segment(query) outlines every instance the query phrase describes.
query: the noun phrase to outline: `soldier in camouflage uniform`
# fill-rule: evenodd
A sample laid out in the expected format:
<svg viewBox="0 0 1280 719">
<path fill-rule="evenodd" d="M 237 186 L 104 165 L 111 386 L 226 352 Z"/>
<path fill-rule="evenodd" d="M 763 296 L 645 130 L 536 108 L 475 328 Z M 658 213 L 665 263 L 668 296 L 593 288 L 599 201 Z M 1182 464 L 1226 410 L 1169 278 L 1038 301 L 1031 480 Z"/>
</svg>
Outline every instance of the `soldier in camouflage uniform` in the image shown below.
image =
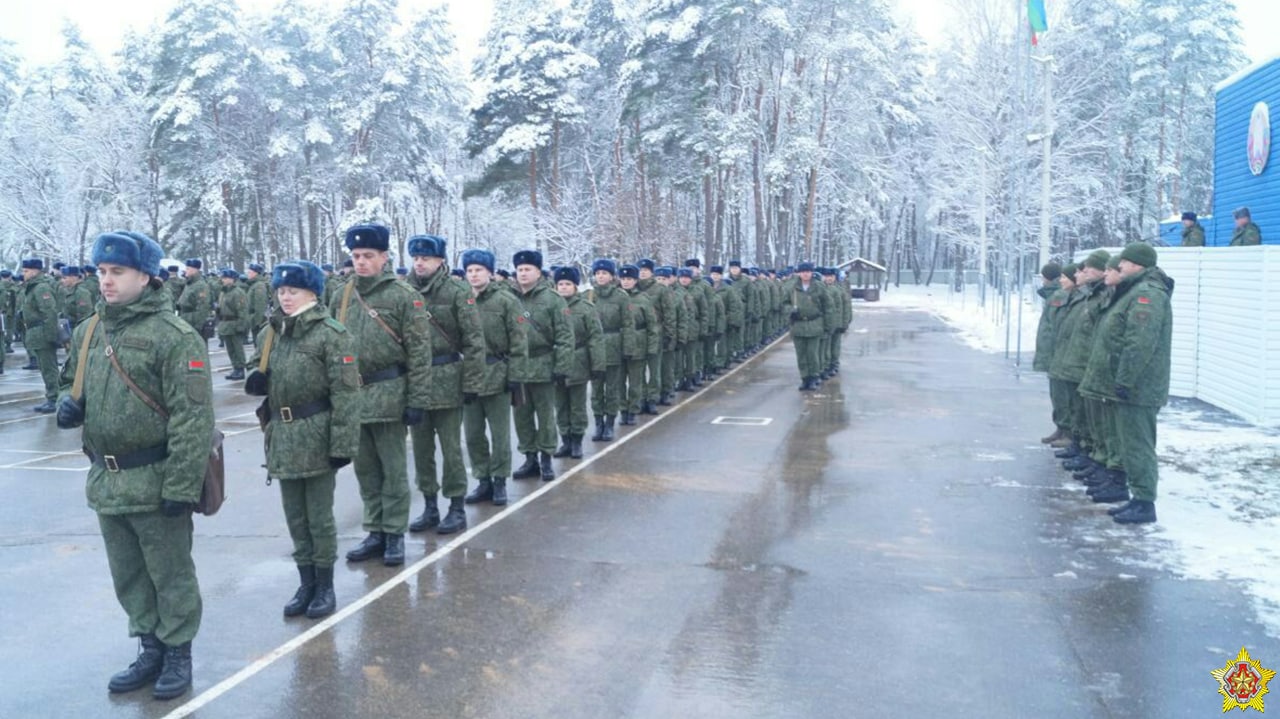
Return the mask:
<svg viewBox="0 0 1280 719">
<path fill-rule="evenodd" d="M 31 362 L 39 368 L 45 391 L 45 402 L 32 408 L 37 412 L 46 414 L 54 412 L 58 393 L 58 371 L 56 339 L 59 312 L 58 289 L 53 280 L 45 274 L 43 262 L 40 258 L 30 258 L 22 261 L 23 282 L 20 310 L 24 319 L 24 343 Z"/>
<path fill-rule="evenodd" d="M 737 361 L 742 349 L 742 332 L 745 321 L 745 304 L 742 298 L 743 294 L 735 285 L 733 281 L 725 278 L 722 266 L 712 266 L 710 270 L 712 287 L 715 294 L 721 301 L 724 308 L 724 317 L 725 331 L 717 346 L 716 368 L 721 371 L 727 369 L 731 362 Z"/>
<path fill-rule="evenodd" d="M 233 381 L 245 379 L 245 365 L 244 336 L 250 325 L 249 307 L 247 294 L 237 281 L 238 273 L 233 269 L 226 268 L 220 272 L 221 286 L 216 312 L 217 318 L 217 333 L 227 352 L 233 371 L 224 378 Z"/>
<path fill-rule="evenodd" d="M 440 535 L 455 533 L 467 528 L 464 498 L 467 493 L 467 472 L 463 459 L 462 437 L 463 405 L 476 401 L 483 386 L 486 350 L 479 314 L 469 286 L 452 275 L 445 263 L 447 242 L 443 237 L 421 235 L 410 238 L 406 250 L 413 263 L 409 282 L 422 296 L 430 326 L 430 352 L 434 383 L 428 392 L 426 420 L 411 429 L 417 487 L 425 498 L 424 512 L 410 524 L 410 531 L 421 532 L 434 527 Z M 450 503 L 446 517 L 441 522 L 436 493 L 441 490 Z M 494 504 L 506 504 L 505 487 L 500 482 L 495 488 Z M 442 474 L 437 480 L 435 457 L 437 441 L 442 459 Z"/>
<path fill-rule="evenodd" d="M 1042 313 L 1038 323 L 1035 352 L 1032 371 L 1047 372 L 1054 350 L 1055 320 L 1059 309 L 1064 305 L 1067 294 L 1059 285 L 1062 269 L 1058 263 L 1050 262 L 1041 268 L 1042 286 L 1036 292 L 1043 299 Z M 1040 440 L 1047 445 L 1057 442 L 1067 436 L 1060 412 L 1059 404 L 1061 400 L 1056 394 L 1052 380 L 1050 380 L 1050 395 L 1055 431 Z"/>
<path fill-rule="evenodd" d="M 822 269 L 821 276 L 822 287 L 827 291 L 829 302 L 825 325 L 826 331 L 821 345 L 820 364 L 823 368 L 820 379 L 827 380 L 837 373 L 836 362 L 838 355 L 838 333 L 843 332 L 845 325 L 845 305 L 851 306 L 851 302 L 845 301 L 840 286 L 836 284 L 837 272 L 835 268 L 827 267 Z"/>
<path fill-rule="evenodd" d="M 16 321 L 16 299 L 18 295 L 17 286 L 12 280 L 12 271 L 5 269 L 0 272 L 0 374 L 4 372 L 5 355 L 12 353 L 13 333 Z"/>
<path fill-rule="evenodd" d="M 611 441 L 614 437 L 614 421 L 621 410 L 625 381 L 625 370 L 622 339 L 625 332 L 634 329 L 633 324 L 634 319 L 626 310 L 628 299 L 625 293 L 618 289 L 615 279 L 617 272 L 616 264 L 612 259 L 599 258 L 592 263 L 593 287 L 588 293 L 588 298 L 595 306 L 604 335 L 606 368 L 604 381 L 594 381 L 591 390 L 591 400 L 596 430 L 592 437 L 592 441 Z"/>
<path fill-rule="evenodd" d="M 91 263 L 87 263 L 81 267 L 84 278 L 84 282 L 90 294 L 92 305 L 96 306 L 101 297 L 100 286 L 100 281 L 97 274 L 97 266 Z"/>
<path fill-rule="evenodd" d="M 1181 246 L 1186 247 L 1203 247 L 1205 244 L 1205 235 L 1203 226 L 1198 222 L 1198 218 L 1195 212 L 1183 212 L 1181 218 L 1183 229 L 1181 235 Z"/>
<path fill-rule="evenodd" d="M 348 329 L 359 352 L 361 429 L 359 449 L 354 464 L 364 509 L 362 526 L 369 533 L 360 545 L 346 554 L 348 561 L 358 562 L 381 556 L 388 567 L 404 564 L 403 536 L 408 525 L 411 500 L 407 472 L 406 428 L 424 422 L 433 375 L 429 324 L 420 294 L 386 270 L 391 231 L 383 225 L 357 225 L 347 230 L 344 242 L 354 258 L 355 276 L 346 283 L 330 309 L 334 317 Z"/>
<path fill-rule="evenodd" d="M 553 456 L 579 459 L 583 457 L 582 442 L 587 422 L 587 381 L 593 378 L 603 379 L 606 370 L 604 336 L 594 304 L 577 292 L 581 277 L 579 271 L 572 267 L 560 267 L 553 273 L 557 292 L 565 301 L 570 311 L 570 319 L 575 340 L 573 359 L 570 369 L 564 380 L 556 385 L 556 415 L 562 443 Z"/>
<path fill-rule="evenodd" d="M 89 506 L 97 513 L 116 594 L 129 619 L 129 634 L 140 638 L 141 650 L 135 663 L 109 680 L 110 692 L 131 692 L 154 682 L 153 697 L 170 700 L 188 691 L 192 682 L 191 643 L 201 625 L 202 603 L 192 558 L 193 510 L 200 497 L 214 423 L 207 349 L 197 334 L 173 314 L 173 307 L 157 278 L 163 252 L 153 240 L 136 233 L 109 233 L 96 238 L 91 257 L 102 270 L 103 306 L 96 320 L 79 324 L 73 336 L 71 354 L 60 377 L 64 394 L 57 406 L 57 424 L 64 430 L 82 426 L 82 444 L 91 461 L 86 490 Z M 126 373 L 146 400 L 119 378 Z M 82 362 L 83 385 L 74 379 Z"/>
<path fill-rule="evenodd" d="M 201 273 L 202 261 L 197 258 L 190 258 L 185 261 L 185 276 L 184 287 L 177 301 L 177 309 L 179 317 L 188 323 L 200 334 L 211 313 L 214 299 L 214 294 L 210 285 Z"/>
<path fill-rule="evenodd" d="M 676 270 L 676 294 L 685 306 L 685 332 L 678 352 L 679 382 L 676 389 L 683 392 L 693 392 L 700 383 L 698 365 L 698 349 L 701 345 L 702 329 L 705 325 L 704 316 L 707 310 L 700 294 L 696 289 L 693 270 L 687 266 Z"/>
<path fill-rule="evenodd" d="M 526 329 L 528 324 L 520 312 L 518 303 L 508 290 L 505 281 L 495 280 L 493 253 L 473 248 L 462 253 L 462 262 L 478 311 L 485 347 L 484 374 L 475 399 L 463 407 L 467 451 L 478 485 L 464 500 L 469 504 L 494 500 L 494 485 L 505 491 L 505 480 L 511 473 L 511 444 L 510 437 L 512 392 L 514 387 L 509 370 L 516 358 L 523 358 L 527 351 Z"/>
<path fill-rule="evenodd" d="M 851 324 L 853 317 L 851 297 L 848 286 L 840 278 L 838 269 L 832 267 L 830 275 L 824 275 L 824 281 L 832 294 L 833 306 L 838 309 L 836 316 L 836 325 L 831 338 L 827 365 L 830 377 L 837 374 L 840 367 L 840 356 L 843 337 Z"/>
<path fill-rule="evenodd" d="M 92 292 L 84 280 L 81 268 L 77 266 L 65 266 L 63 269 L 62 284 L 66 294 L 65 302 L 63 306 L 63 315 L 69 320 L 72 328 L 94 313 L 95 303 Z"/>
<path fill-rule="evenodd" d="M 1262 244 L 1260 229 L 1258 225 L 1252 221 L 1249 207 L 1239 207 L 1232 213 L 1236 225 L 1228 246 L 1255 246 Z"/>
<path fill-rule="evenodd" d="M 1081 471 L 1092 467 L 1102 455 L 1101 444 L 1105 438 L 1095 436 L 1091 430 L 1096 423 L 1089 420 L 1090 415 L 1096 415 L 1097 409 L 1092 400 L 1086 400 L 1079 395 L 1078 389 L 1092 351 L 1095 327 L 1100 308 L 1106 298 L 1102 281 L 1105 268 L 1110 256 L 1105 250 L 1094 250 L 1078 268 L 1076 274 L 1077 285 L 1076 296 L 1069 301 L 1062 325 L 1055 341 L 1054 359 L 1051 365 L 1051 375 L 1067 383 L 1066 390 L 1072 402 L 1071 426 L 1074 442 L 1060 455 L 1064 460 L 1064 468 L 1074 471 Z"/>
<path fill-rule="evenodd" d="M 1096 340 L 1101 346 L 1091 357 L 1080 391 L 1112 398 L 1113 428 L 1123 473 L 1111 476 L 1114 482 L 1126 482 L 1132 500 L 1112 512 L 1113 519 L 1122 525 L 1156 522 L 1155 502 L 1158 478 L 1156 449 L 1157 412 L 1167 403 L 1171 368 L 1172 311 L 1170 301 L 1174 282 L 1157 266 L 1157 252 L 1148 245 L 1133 242 L 1122 251 L 1118 267 L 1121 276 L 1110 298 L 1110 305 L 1096 331 Z"/>
<path fill-rule="evenodd" d="M 250 332 L 256 347 L 257 336 L 266 325 L 269 308 L 273 307 L 274 299 L 268 279 L 264 276 L 265 268 L 262 264 L 254 262 L 249 264 L 247 268 L 247 274 L 248 278 L 246 290 L 248 298 L 248 313 Z M 323 302 L 323 293 L 316 299 Z"/>
<path fill-rule="evenodd" d="M 678 380 L 677 373 L 681 363 L 683 339 L 688 334 L 688 323 L 687 312 L 683 298 L 675 289 L 675 267 L 665 266 L 655 269 L 655 283 L 666 289 L 665 296 L 669 298 L 663 324 L 661 373 L 661 383 L 658 404 L 669 406 L 673 404 Z"/>
<path fill-rule="evenodd" d="M 661 342 L 662 328 L 649 297 L 639 290 L 639 268 L 635 265 L 623 265 L 619 270 L 619 284 L 627 299 L 626 311 L 631 317 L 631 329 L 626 329 L 625 322 L 622 337 L 622 349 L 626 387 L 621 414 L 621 425 L 636 425 L 636 415 L 645 407 L 645 372 L 650 357 L 658 354 Z"/>
<path fill-rule="evenodd" d="M 815 266 L 810 262 L 803 262 L 798 265 L 797 275 L 785 286 L 786 308 L 790 317 L 792 338 L 796 349 L 797 361 L 802 379 L 800 390 L 809 391 L 817 389 L 820 383 L 821 361 L 819 354 L 819 345 L 822 337 L 827 331 L 829 295 L 814 277 Z"/>
<path fill-rule="evenodd" d="M 664 399 L 669 403 L 666 393 L 673 390 L 672 386 L 664 387 L 663 380 L 666 370 L 664 363 L 673 351 L 676 343 L 678 302 L 673 293 L 667 285 L 656 281 L 654 274 L 657 264 L 651 259 L 641 259 L 636 263 L 639 269 L 639 280 L 637 284 L 643 294 L 650 300 L 660 325 L 660 350 L 649 358 L 648 362 L 644 398 L 641 410 L 643 414 L 658 415 L 657 405 Z"/>
<path fill-rule="evenodd" d="M 1105 351 L 1105 343 L 1099 341 L 1098 334 L 1095 330 L 1089 356 L 1078 392 L 1080 400 L 1086 404 L 1086 418 L 1089 424 L 1089 434 L 1094 443 L 1090 465 L 1075 473 L 1075 478 L 1082 480 L 1088 488 L 1087 494 L 1096 502 L 1121 502 L 1129 499 L 1123 476 L 1122 457 L 1120 453 L 1115 431 L 1114 394 L 1086 386 L 1085 380 L 1089 379 L 1089 367 L 1099 361 L 1093 354 Z M 1094 309 L 1094 327 L 1101 327 L 1106 320 L 1107 314 L 1114 305 L 1114 289 L 1122 279 L 1118 266 L 1121 257 L 1113 254 L 1107 263 L 1103 278 L 1103 299 Z"/>
<path fill-rule="evenodd" d="M 511 371 L 512 380 L 520 383 L 524 401 L 516 408 L 515 417 L 519 451 L 525 455 L 525 463 L 512 474 L 516 479 L 540 476 L 544 482 L 555 478 L 551 455 L 556 450 L 557 430 L 555 419 L 555 385 L 567 378 L 572 363 L 574 342 L 569 309 L 548 280 L 542 278 L 542 257 L 539 252 L 528 250 L 515 253 L 513 260 L 518 288 L 517 301 L 527 328 L 528 356 L 515 358 Z"/>
<path fill-rule="evenodd" d="M 336 611 L 332 569 L 337 557 L 337 538 L 333 507 L 337 471 L 351 462 L 358 450 L 360 429 L 358 360 L 352 337 L 318 300 L 323 291 L 323 272 L 311 262 L 296 260 L 276 265 L 270 285 L 276 291 L 282 310 L 267 328 L 260 331 L 245 388 L 248 395 L 265 396 L 270 418 L 264 429 L 268 477 L 278 480 L 286 521 L 294 546 L 293 556 L 301 584 L 283 610 L 284 616 L 324 617 Z M 265 370 L 258 369 L 269 346 Z"/>
</svg>

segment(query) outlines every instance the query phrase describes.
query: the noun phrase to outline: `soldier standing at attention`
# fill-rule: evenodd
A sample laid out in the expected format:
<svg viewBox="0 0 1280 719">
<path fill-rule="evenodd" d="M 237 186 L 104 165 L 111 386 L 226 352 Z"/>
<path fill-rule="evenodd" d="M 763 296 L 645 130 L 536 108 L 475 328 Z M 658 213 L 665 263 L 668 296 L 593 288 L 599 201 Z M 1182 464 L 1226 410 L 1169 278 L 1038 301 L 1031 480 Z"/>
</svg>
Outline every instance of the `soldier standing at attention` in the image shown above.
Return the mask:
<svg viewBox="0 0 1280 719">
<path fill-rule="evenodd" d="M 506 287 L 506 281 L 494 281 L 494 255 L 486 250 L 472 249 L 462 253 L 462 263 L 475 300 L 485 343 L 484 374 L 475 399 L 462 407 L 467 450 L 478 485 L 464 500 L 469 504 L 489 501 L 506 504 L 506 479 L 511 473 L 511 445 L 510 438 L 512 393 L 514 386 L 510 378 L 510 367 L 514 359 L 526 355 L 526 323 L 517 302 Z"/>
<path fill-rule="evenodd" d="M 784 307 L 789 312 L 792 336 L 802 381 L 799 390 L 809 391 L 818 389 L 821 369 L 818 353 L 820 340 L 825 330 L 824 323 L 829 301 L 828 293 L 817 283 L 813 282 L 814 266 L 813 262 L 801 262 L 798 266 L 796 277 L 784 286 Z"/>
<path fill-rule="evenodd" d="M 1248 207 L 1239 207 L 1233 213 L 1235 224 L 1235 230 L 1228 246 L 1252 246 L 1261 244 L 1260 228 L 1251 220 L 1251 213 Z"/>
<path fill-rule="evenodd" d="M 202 603 L 192 557 L 193 509 L 200 497 L 214 423 L 207 350 L 199 335 L 173 314 L 173 307 L 157 278 L 163 252 L 154 241 L 138 233 L 101 234 L 94 242 L 91 259 L 101 268 L 103 305 L 95 318 L 75 328 L 71 353 L 60 378 L 65 394 L 58 403 L 57 422 L 61 429 L 82 428 L 82 447 L 91 460 L 86 489 L 88 504 L 97 514 L 117 598 L 128 616 L 129 634 L 140 638 L 141 650 L 135 662 L 111 678 L 107 688 L 114 693 L 133 691 L 154 682 L 153 697 L 167 701 L 189 691 L 192 679 L 191 644 L 201 623 Z M 136 388 L 120 379 L 126 374 Z"/>
<path fill-rule="evenodd" d="M 97 266 L 91 263 L 87 263 L 81 267 L 84 278 L 84 282 L 90 294 L 92 303 L 95 307 L 101 297 L 100 288 L 100 282 L 97 273 Z"/>
<path fill-rule="evenodd" d="M 1204 247 L 1205 243 L 1205 236 L 1204 229 L 1198 221 L 1196 213 L 1187 211 L 1182 213 L 1181 219 L 1184 228 L 1181 235 L 1181 246 L 1186 247 Z"/>
<path fill-rule="evenodd" d="M 622 348 L 626 385 L 621 425 L 635 425 L 637 414 L 644 408 L 645 372 L 650 357 L 658 353 L 661 335 L 661 327 L 649 298 L 638 289 L 639 269 L 636 265 L 623 265 L 619 270 L 619 283 L 627 301 L 625 311 L 631 316 L 631 325 L 629 329 L 624 326 L 622 337 Z"/>
<path fill-rule="evenodd" d="M 45 274 L 43 260 L 29 257 L 21 262 L 23 280 L 20 309 L 24 323 L 24 344 L 30 357 L 30 363 L 38 366 L 45 388 L 45 403 L 33 407 L 34 411 L 45 414 L 53 413 L 58 395 L 58 371 L 56 339 L 59 312 L 58 289 L 53 281 Z"/>
<path fill-rule="evenodd" d="M 1100 249 L 1092 252 L 1076 270 L 1077 297 L 1069 301 L 1060 331 L 1055 340 L 1055 354 L 1051 369 L 1051 374 L 1067 382 L 1067 392 L 1071 396 L 1072 408 L 1071 424 L 1074 442 L 1064 453 L 1064 468 L 1074 472 L 1089 468 L 1098 463 L 1101 439 L 1095 436 L 1096 423 L 1090 420 L 1090 414 L 1096 414 L 1096 405 L 1080 396 L 1079 389 L 1093 346 L 1097 319 L 1101 306 L 1107 298 L 1102 279 L 1110 253 Z"/>
<path fill-rule="evenodd" d="M 63 268 L 62 277 L 62 283 L 66 296 L 63 312 L 73 328 L 94 313 L 95 303 L 92 292 L 84 280 L 81 267 L 69 265 Z"/>
<path fill-rule="evenodd" d="M 666 371 L 663 363 L 674 348 L 676 340 L 677 306 L 678 302 L 673 293 L 665 283 L 659 282 L 654 277 L 656 265 L 652 259 L 641 259 L 636 263 L 639 269 L 639 279 L 637 286 L 650 300 L 661 328 L 660 337 L 660 351 L 649 357 L 642 414 L 658 415 L 657 405 L 665 398 L 665 392 L 670 391 L 671 387 L 664 388 L 662 381 Z"/>
<path fill-rule="evenodd" d="M 555 419 L 555 384 L 567 377 L 572 360 L 574 343 L 569 310 L 565 302 L 542 277 L 542 255 L 533 249 L 515 253 L 513 260 L 518 288 L 516 298 L 527 329 L 527 357 L 516 357 L 511 370 L 512 380 L 522 384 L 523 401 L 516 409 L 515 423 L 520 452 L 524 454 L 526 462 L 511 475 L 517 479 L 540 476 L 544 482 L 555 478 L 551 455 L 556 450 L 557 430 Z"/>
<path fill-rule="evenodd" d="M 562 444 L 552 456 L 579 459 L 583 457 L 582 442 L 587 422 L 587 380 L 593 378 L 603 379 L 606 370 L 603 332 L 594 305 L 579 293 L 580 273 L 575 267 L 560 267 L 553 274 L 557 292 L 565 301 L 570 311 L 570 318 L 575 339 L 573 362 L 564 381 L 556 385 L 556 416 Z"/>
<path fill-rule="evenodd" d="M 634 328 L 634 319 L 626 310 L 628 299 L 625 293 L 619 291 L 614 281 L 617 271 L 616 263 L 612 259 L 598 258 L 592 263 L 593 286 L 589 293 L 589 299 L 595 306 L 604 336 L 606 367 L 604 380 L 594 382 L 591 390 L 592 407 L 596 428 L 592 441 L 611 441 L 614 437 L 614 424 L 616 417 L 621 410 L 625 371 L 622 341 L 625 332 Z"/>
<path fill-rule="evenodd" d="M 393 274 L 386 272 L 391 231 L 385 226 L 368 224 L 351 227 L 345 234 L 345 243 L 352 256 L 356 275 L 343 286 L 330 312 L 351 334 L 358 352 L 361 381 L 359 410 L 361 423 L 359 448 L 354 465 L 363 504 L 363 526 L 369 535 L 346 555 L 348 561 L 359 562 L 380 556 L 387 567 L 404 564 L 403 536 L 407 528 L 411 501 L 407 473 L 406 428 L 424 422 L 432 378 L 429 326 L 421 296 Z"/>
<path fill-rule="evenodd" d="M 1037 334 L 1033 364 L 1033 371 L 1048 372 L 1054 351 L 1055 320 L 1059 310 L 1065 303 L 1068 292 L 1060 287 L 1059 279 L 1062 274 L 1062 267 L 1057 262 L 1049 262 L 1041 268 L 1042 286 L 1036 292 L 1044 301 L 1037 329 Z M 1040 440 L 1043 444 L 1052 444 L 1068 436 L 1062 405 L 1065 401 L 1059 396 L 1057 386 L 1051 378 L 1050 383 L 1050 395 L 1052 410 L 1052 417 L 1055 427 L 1054 432 Z"/>
<path fill-rule="evenodd" d="M 245 291 L 238 283 L 238 273 L 233 269 L 227 268 L 220 271 L 221 288 L 217 308 L 217 333 L 226 349 L 233 371 L 225 376 L 226 380 L 245 380 L 245 367 L 244 336 L 249 327 L 249 317 L 248 298 Z"/>
<path fill-rule="evenodd" d="M 1158 477 L 1156 449 L 1157 412 L 1167 403 L 1171 368 L 1172 313 L 1170 299 L 1173 282 L 1157 265 L 1157 254 L 1154 248 L 1142 243 L 1131 243 L 1121 252 L 1119 266 L 1121 278 L 1114 289 L 1110 307 L 1097 330 L 1097 340 L 1101 345 L 1097 363 L 1091 364 L 1088 384 L 1081 386 L 1082 391 L 1108 392 L 1117 399 L 1111 408 L 1116 441 L 1132 500 L 1114 511 L 1113 519 L 1122 525 L 1156 522 L 1155 502 Z"/>
<path fill-rule="evenodd" d="M 445 264 L 446 240 L 438 236 L 420 235 L 410 238 L 406 248 L 413 265 L 408 281 L 419 293 L 424 303 L 430 328 L 429 337 L 433 382 L 428 391 L 426 421 L 411 428 L 416 484 L 425 499 L 424 513 L 410 524 L 410 531 L 419 532 L 435 527 L 440 535 L 463 531 L 467 526 L 464 498 L 467 492 L 467 471 L 463 459 L 462 437 L 463 405 L 476 401 L 483 386 L 486 351 L 478 310 L 469 286 L 453 277 Z M 447 515 L 440 521 L 436 493 L 441 490 L 450 503 Z M 442 459 L 442 474 L 438 480 L 436 474 L 435 449 L 438 441 Z"/>
<path fill-rule="evenodd" d="M 829 268 L 829 272 L 823 275 L 823 280 L 831 295 L 832 305 L 834 312 L 834 328 L 831 334 L 826 361 L 828 377 L 833 376 L 839 372 L 841 346 L 843 335 L 851 324 L 853 315 L 851 297 L 847 287 L 840 281 L 838 268 Z"/>
<path fill-rule="evenodd" d="M 683 338 L 688 332 L 686 310 L 683 299 L 675 289 L 675 267 L 663 266 L 655 269 L 655 282 L 666 289 L 666 296 L 670 298 L 667 311 L 670 321 L 664 316 L 660 391 L 657 404 L 668 406 L 673 404 L 678 379 L 677 375 L 681 363 Z"/>
<path fill-rule="evenodd" d="M 1079 396 L 1089 407 L 1090 434 L 1095 438 L 1095 463 L 1074 475 L 1089 487 L 1087 494 L 1097 503 L 1127 502 L 1129 498 L 1116 435 L 1114 405 L 1116 398 L 1111 388 L 1097 387 L 1091 379 L 1091 372 L 1105 371 L 1099 364 L 1111 362 L 1109 357 L 1103 357 L 1107 350 L 1096 333 L 1079 388 Z M 1114 305 L 1115 289 L 1122 278 L 1119 269 L 1120 255 L 1113 255 L 1107 262 L 1103 280 L 1105 297 L 1098 308 L 1095 323 L 1099 328 L 1105 323 L 1106 315 Z"/>
<path fill-rule="evenodd" d="M 249 264 L 247 268 L 248 283 L 247 283 L 249 331 L 257 348 L 257 336 L 265 326 L 267 322 L 268 309 L 272 306 L 272 291 L 268 279 L 264 276 L 265 268 L 262 264 L 255 262 Z M 322 294 L 317 298 L 318 302 L 322 298 Z"/>
<path fill-rule="evenodd" d="M 278 481 L 287 525 L 293 542 L 293 555 L 301 584 L 283 610 L 284 616 L 324 617 L 336 611 L 336 599 L 333 587 L 333 567 L 337 557 L 337 538 L 333 507 L 337 470 L 350 463 L 358 450 L 360 429 L 358 360 L 352 337 L 318 300 L 324 289 L 322 270 L 311 262 L 297 260 L 275 266 L 271 282 L 282 310 L 261 333 L 245 388 L 247 394 L 266 397 L 271 418 L 264 431 L 268 476 Z M 264 352 L 267 356 L 265 371 L 260 371 Z"/>
<path fill-rule="evenodd" d="M 712 266 L 710 273 L 714 292 L 721 300 L 724 307 L 725 333 L 718 343 L 718 352 L 716 362 L 717 370 L 724 371 L 729 367 L 730 363 L 738 361 L 742 348 L 743 327 L 745 323 L 745 315 L 744 288 L 737 287 L 735 281 L 724 276 L 723 266 Z"/>
<path fill-rule="evenodd" d="M 201 273 L 202 261 L 196 257 L 185 260 L 185 280 L 183 289 L 177 301 L 177 314 L 200 334 L 212 310 L 213 296 L 211 289 Z"/>
<path fill-rule="evenodd" d="M 686 332 L 679 352 L 680 380 L 677 391 L 692 392 L 700 385 L 698 365 L 698 348 L 702 346 L 701 333 L 704 325 L 703 316 L 706 311 L 705 303 L 700 302 L 700 295 L 697 291 L 692 268 L 682 267 L 676 270 L 676 294 L 685 306 Z"/>
<path fill-rule="evenodd" d="M 18 294 L 16 285 L 12 280 L 12 272 L 7 269 L 0 271 L 0 374 L 4 371 L 5 355 L 12 353 L 12 335 L 16 318 L 16 298 Z"/>
</svg>

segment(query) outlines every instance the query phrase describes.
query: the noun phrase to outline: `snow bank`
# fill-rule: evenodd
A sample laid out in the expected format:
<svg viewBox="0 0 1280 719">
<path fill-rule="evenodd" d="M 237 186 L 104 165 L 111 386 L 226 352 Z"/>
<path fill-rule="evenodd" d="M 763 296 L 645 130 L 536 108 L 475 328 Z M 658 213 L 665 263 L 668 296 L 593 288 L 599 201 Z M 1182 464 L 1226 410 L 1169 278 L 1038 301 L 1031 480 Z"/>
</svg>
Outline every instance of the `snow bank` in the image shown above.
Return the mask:
<svg viewBox="0 0 1280 719">
<path fill-rule="evenodd" d="M 996 353 L 1016 353 L 1020 334 L 1024 363 L 1028 364 L 1035 347 L 1036 333 L 1043 301 L 1030 291 L 1022 301 L 1016 293 L 1004 300 L 995 291 L 989 291 L 983 307 L 976 286 L 966 286 L 963 292 L 953 292 L 949 286 L 936 284 L 928 287 L 907 284 L 897 288 L 891 286 L 881 294 L 881 301 L 876 303 L 855 302 L 854 311 L 879 308 L 907 308 L 928 311 L 958 330 L 960 337 L 967 345 L 982 351 Z M 1021 332 L 1019 332 L 1019 311 L 1021 311 Z"/>
</svg>

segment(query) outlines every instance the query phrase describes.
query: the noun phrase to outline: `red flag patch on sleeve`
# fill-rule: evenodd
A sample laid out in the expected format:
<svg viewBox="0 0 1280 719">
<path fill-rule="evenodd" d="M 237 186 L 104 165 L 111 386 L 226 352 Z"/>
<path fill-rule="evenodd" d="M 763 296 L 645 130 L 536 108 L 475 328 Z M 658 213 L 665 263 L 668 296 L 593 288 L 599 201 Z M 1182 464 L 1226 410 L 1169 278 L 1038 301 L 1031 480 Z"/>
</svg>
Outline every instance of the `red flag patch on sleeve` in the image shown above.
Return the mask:
<svg viewBox="0 0 1280 719">
<path fill-rule="evenodd" d="M 425 306 L 424 305 L 423 301 L 419 300 L 415 300 L 414 303 L 415 308 L 422 308 Z"/>
<path fill-rule="evenodd" d="M 518 324 L 519 323 L 524 323 L 526 319 L 522 316 L 518 316 L 516 319 Z"/>
<path fill-rule="evenodd" d="M 476 304 L 475 303 L 475 299 L 473 298 L 468 298 L 467 300 L 467 304 L 472 305 Z"/>
<path fill-rule="evenodd" d="M 1149 298 L 1144 296 L 1139 296 L 1137 300 L 1139 304 L 1149 305 L 1151 302 Z"/>
<path fill-rule="evenodd" d="M 192 360 L 188 362 L 188 367 L 189 371 L 197 371 L 201 370 L 205 368 L 205 362 L 202 360 Z"/>
<path fill-rule="evenodd" d="M 341 362 L 345 365 L 352 364 L 356 362 L 356 358 L 353 356 L 343 356 Z"/>
</svg>

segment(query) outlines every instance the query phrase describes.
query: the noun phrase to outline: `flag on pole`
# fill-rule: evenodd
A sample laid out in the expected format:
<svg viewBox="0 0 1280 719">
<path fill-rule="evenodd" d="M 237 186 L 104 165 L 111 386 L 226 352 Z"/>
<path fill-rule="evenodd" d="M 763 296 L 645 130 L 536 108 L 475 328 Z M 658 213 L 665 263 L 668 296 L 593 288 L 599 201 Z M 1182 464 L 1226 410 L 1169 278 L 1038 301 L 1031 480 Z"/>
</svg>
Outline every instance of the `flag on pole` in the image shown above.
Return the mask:
<svg viewBox="0 0 1280 719">
<path fill-rule="evenodd" d="M 1047 31 L 1047 17 L 1044 4 L 1044 0 L 1028 0 L 1027 7 L 1028 18 L 1031 31 L 1031 41 L 1032 45 L 1037 45 L 1037 33 L 1042 33 Z"/>
</svg>

